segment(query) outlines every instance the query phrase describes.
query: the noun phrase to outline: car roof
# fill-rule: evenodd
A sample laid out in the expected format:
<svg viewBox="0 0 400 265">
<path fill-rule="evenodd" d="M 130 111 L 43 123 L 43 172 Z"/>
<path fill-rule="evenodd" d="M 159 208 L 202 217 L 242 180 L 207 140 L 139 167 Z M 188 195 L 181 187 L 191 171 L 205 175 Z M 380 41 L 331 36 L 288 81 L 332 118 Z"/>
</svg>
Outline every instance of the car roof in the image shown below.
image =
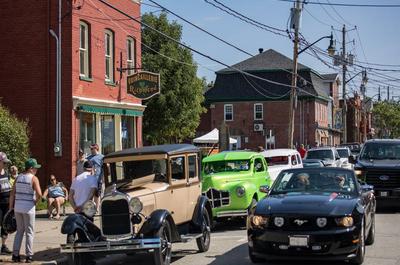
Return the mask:
<svg viewBox="0 0 400 265">
<path fill-rule="evenodd" d="M 266 150 L 260 153 L 265 157 L 278 156 L 284 156 L 298 154 L 298 151 L 293 149 L 287 149 L 281 148 L 283 149 L 272 149 Z"/>
<path fill-rule="evenodd" d="M 316 148 L 312 148 L 307 151 L 310 151 L 325 150 L 332 150 L 336 148 L 334 147 L 314 147 Z"/>
<path fill-rule="evenodd" d="M 305 168 L 298 168 L 286 169 L 281 172 L 291 172 L 295 173 L 299 172 L 310 171 L 315 172 L 313 173 L 320 171 L 320 172 L 339 171 L 345 173 L 350 173 L 354 174 L 354 171 L 349 169 L 342 168 L 336 167 L 322 167 L 316 168 L 309 167 Z"/>
<path fill-rule="evenodd" d="M 161 145 L 147 146 L 139 148 L 134 148 L 126 149 L 108 154 L 103 158 L 108 158 L 128 156 L 142 155 L 155 154 L 163 154 L 172 155 L 181 153 L 192 152 L 199 152 L 199 148 L 193 145 L 189 144 L 168 144 L 164 145 Z"/>
<path fill-rule="evenodd" d="M 399 142 L 400 144 L 400 139 L 371 139 L 369 140 L 368 140 L 364 143 L 388 143 Z"/>
<path fill-rule="evenodd" d="M 225 151 L 227 152 L 223 152 L 205 157 L 202 162 L 222 161 L 227 160 L 247 160 L 252 158 L 253 157 L 258 156 L 263 157 L 260 153 L 256 152 L 248 151 Z"/>
</svg>

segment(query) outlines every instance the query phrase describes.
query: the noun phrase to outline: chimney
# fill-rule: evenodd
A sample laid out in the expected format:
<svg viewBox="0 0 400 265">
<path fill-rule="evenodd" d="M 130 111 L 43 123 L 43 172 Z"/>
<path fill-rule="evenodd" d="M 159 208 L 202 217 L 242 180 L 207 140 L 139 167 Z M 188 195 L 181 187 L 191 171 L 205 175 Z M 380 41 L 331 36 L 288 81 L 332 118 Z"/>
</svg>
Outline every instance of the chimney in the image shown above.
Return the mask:
<svg viewBox="0 0 400 265">
<path fill-rule="evenodd" d="M 260 54 L 263 53 L 263 48 L 260 48 L 258 49 Z"/>
</svg>

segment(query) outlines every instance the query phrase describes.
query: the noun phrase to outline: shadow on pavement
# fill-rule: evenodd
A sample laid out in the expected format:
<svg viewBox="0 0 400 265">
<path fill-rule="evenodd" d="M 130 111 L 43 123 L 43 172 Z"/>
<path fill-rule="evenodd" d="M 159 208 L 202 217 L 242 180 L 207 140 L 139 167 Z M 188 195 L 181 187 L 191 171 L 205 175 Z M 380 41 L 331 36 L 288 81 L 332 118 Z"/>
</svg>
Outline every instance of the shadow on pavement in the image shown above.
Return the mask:
<svg viewBox="0 0 400 265">
<path fill-rule="evenodd" d="M 42 261 L 46 262 L 47 261 L 51 261 L 59 259 L 65 256 L 60 253 L 60 248 L 48 248 L 48 249 L 36 252 L 33 257 L 34 260 L 37 261 Z"/>
<path fill-rule="evenodd" d="M 224 219 L 226 220 L 216 222 L 212 230 L 212 233 L 223 233 L 228 231 L 241 230 L 245 230 L 246 228 L 246 219 L 244 218 L 233 218 L 231 219 Z"/>
</svg>

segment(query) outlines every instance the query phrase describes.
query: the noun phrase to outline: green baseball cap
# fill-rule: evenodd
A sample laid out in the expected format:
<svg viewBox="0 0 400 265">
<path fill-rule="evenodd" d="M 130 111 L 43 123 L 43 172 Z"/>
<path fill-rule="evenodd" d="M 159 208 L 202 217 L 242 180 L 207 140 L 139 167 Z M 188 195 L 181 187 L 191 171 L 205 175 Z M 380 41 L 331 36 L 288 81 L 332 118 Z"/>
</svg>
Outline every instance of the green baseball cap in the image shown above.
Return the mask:
<svg viewBox="0 0 400 265">
<path fill-rule="evenodd" d="M 41 165 L 37 163 L 37 160 L 33 158 L 28 158 L 30 159 L 26 160 L 25 164 L 25 168 L 27 169 L 32 168 L 37 168 L 35 169 L 41 168 Z"/>
</svg>

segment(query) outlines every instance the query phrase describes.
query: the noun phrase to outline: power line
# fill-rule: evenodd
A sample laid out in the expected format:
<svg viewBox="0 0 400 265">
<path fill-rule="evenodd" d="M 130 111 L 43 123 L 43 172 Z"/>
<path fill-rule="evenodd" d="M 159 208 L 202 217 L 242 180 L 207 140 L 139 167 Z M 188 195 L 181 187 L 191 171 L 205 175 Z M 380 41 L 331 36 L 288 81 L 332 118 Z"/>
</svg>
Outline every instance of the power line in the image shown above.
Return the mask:
<svg viewBox="0 0 400 265">
<path fill-rule="evenodd" d="M 318 22 L 324 25 L 331 27 L 333 27 L 333 26 L 329 24 L 322 21 L 316 17 L 309 11 L 307 10 L 309 9 L 303 8 L 303 10 L 309 14 L 312 18 Z"/>
<path fill-rule="evenodd" d="M 318 3 L 328 16 L 337 23 L 339 24 L 343 24 L 342 23 L 332 16 L 326 9 L 322 3 L 318 0 L 317 1 Z"/>
<path fill-rule="evenodd" d="M 330 5 L 331 9 L 335 12 L 338 17 L 342 19 L 342 21 L 346 24 L 353 25 L 353 24 L 344 19 L 342 15 L 340 15 L 340 14 L 333 5 Z M 330 4 L 332 3 L 328 0 L 325 0 Z"/>
<path fill-rule="evenodd" d="M 389 8 L 396 7 L 394 8 L 400 7 L 400 5 L 398 4 L 388 4 L 384 5 L 380 4 L 354 4 L 336 3 L 321 3 L 317 2 L 309 1 L 304 0 L 302 3 L 304 4 L 319 5 L 319 4 L 329 6 L 335 6 L 354 7 L 365 7 L 384 8 Z M 297 1 L 295 0 L 276 0 L 278 1 L 285 2 L 289 2 L 293 3 Z"/>
</svg>

